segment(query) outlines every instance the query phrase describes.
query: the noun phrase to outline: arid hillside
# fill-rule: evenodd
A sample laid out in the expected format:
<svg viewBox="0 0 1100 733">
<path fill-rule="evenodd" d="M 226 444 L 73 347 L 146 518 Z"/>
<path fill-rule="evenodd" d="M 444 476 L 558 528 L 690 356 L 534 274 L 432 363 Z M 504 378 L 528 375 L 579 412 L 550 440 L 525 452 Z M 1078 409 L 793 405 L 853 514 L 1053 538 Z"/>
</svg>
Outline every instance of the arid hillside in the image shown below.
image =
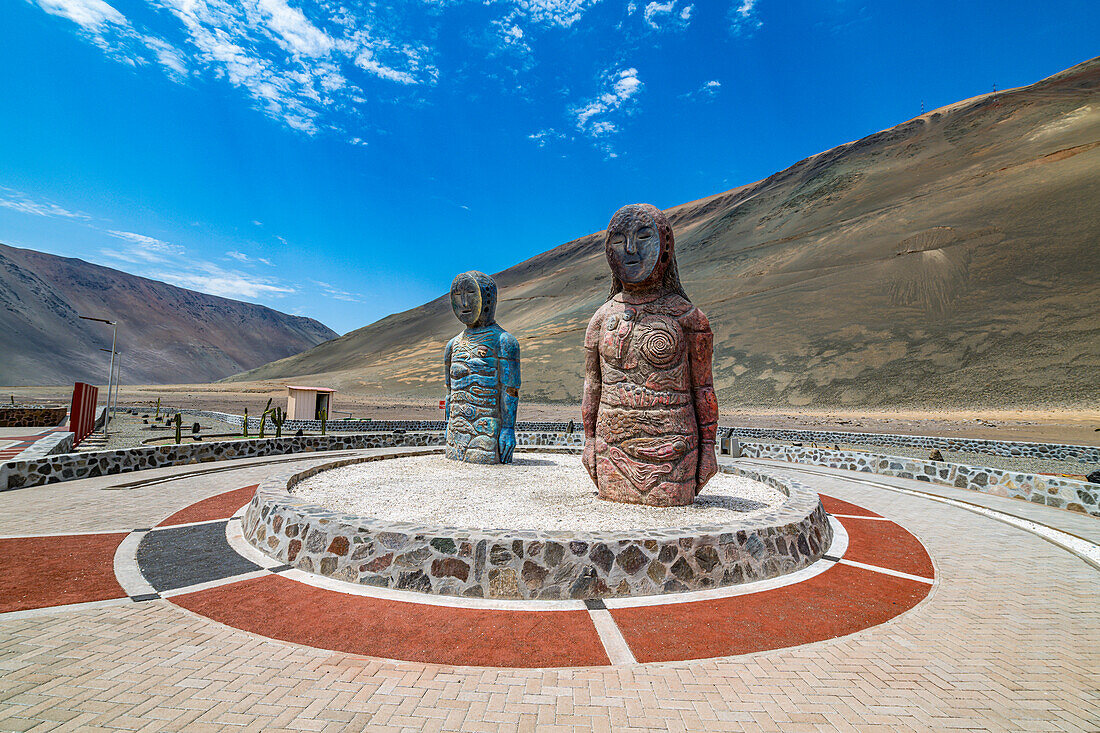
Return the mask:
<svg viewBox="0 0 1100 733">
<path fill-rule="evenodd" d="M 288 315 L 259 305 L 203 294 L 74 259 L 0 245 L 0 385 L 71 384 L 75 380 L 105 383 L 110 354 L 98 351 L 111 345 L 111 327 L 78 319 L 77 314 L 119 320 L 118 349 L 122 354 L 120 382 L 151 384 L 213 381 L 248 368 L 300 352 L 337 335 L 314 319 Z"/>
<path fill-rule="evenodd" d="M 808 158 L 764 180 L 671 209 L 681 273 L 689 296 L 708 314 L 715 332 L 715 379 L 722 405 L 927 406 L 1098 405 L 1100 394 L 1100 58 L 1029 86 L 966 100 Z M 608 275 L 600 232 L 564 244 L 496 275 L 501 291 L 498 320 L 521 340 L 524 393 L 530 400 L 578 402 L 582 383 L 582 339 L 586 322 L 607 293 Z M 289 379 L 320 382 L 352 392 L 437 396 L 442 393 L 441 356 L 445 341 L 460 329 L 445 296 L 415 309 L 394 315 L 305 352 L 230 378 L 234 381 Z"/>
</svg>

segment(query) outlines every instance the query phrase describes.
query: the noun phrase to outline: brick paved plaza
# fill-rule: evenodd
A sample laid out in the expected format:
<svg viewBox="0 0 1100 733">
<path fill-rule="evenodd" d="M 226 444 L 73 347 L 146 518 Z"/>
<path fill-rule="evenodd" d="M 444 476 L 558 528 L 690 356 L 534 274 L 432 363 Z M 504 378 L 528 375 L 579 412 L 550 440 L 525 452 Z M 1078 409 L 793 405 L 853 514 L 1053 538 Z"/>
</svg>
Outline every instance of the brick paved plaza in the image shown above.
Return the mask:
<svg viewBox="0 0 1100 733">
<path fill-rule="evenodd" d="M 664 607 L 684 632 L 666 656 L 679 650 L 683 661 L 650 663 L 624 661 L 623 654 L 656 659 L 658 641 L 629 624 L 644 608 L 604 610 L 630 647 L 590 667 L 529 668 L 524 663 L 546 653 L 548 634 L 537 624 L 520 627 L 508 641 L 487 634 L 506 667 L 457 666 L 386 659 L 325 649 L 325 641 L 294 643 L 235 627 L 275 628 L 275 619 L 231 619 L 233 626 L 184 608 L 251 583 L 292 583 L 265 570 L 190 596 L 161 592 L 152 600 L 135 600 L 115 551 L 137 529 L 147 530 L 186 509 L 169 523 L 187 529 L 219 516 L 221 523 L 247 500 L 247 489 L 278 468 L 312 466 L 332 459 L 318 455 L 185 466 L 0 492 L 0 704 L 0 730 L 578 730 L 978 730 L 1083 731 L 1100 730 L 1100 572 L 1080 557 L 1023 529 L 929 497 L 933 494 L 1006 512 L 1071 533 L 1087 542 L 1100 543 L 1100 521 L 1041 506 L 898 479 L 771 464 L 830 498 L 826 506 L 850 534 L 848 561 L 800 585 L 851 576 L 861 588 L 921 588 L 918 600 L 887 620 L 834 638 L 732 656 L 704 657 L 737 634 L 729 620 L 756 601 L 750 595 Z M 447 622 L 445 609 L 411 616 L 406 611 L 375 624 L 360 648 L 391 648 L 408 660 L 459 648 L 470 639 L 433 636 L 433 624 Z M 886 526 L 915 539 L 912 548 L 893 554 L 881 550 Z M 844 619 L 822 615 L 805 621 L 806 633 L 843 627 Z M 417 649 L 385 637 L 403 626 L 419 628 Z M 301 623 L 354 624 L 334 604 L 331 617 L 300 619 Z M 590 628 L 585 620 L 571 640 L 581 646 Z M 922 494 L 893 492 L 887 485 Z"/>
</svg>

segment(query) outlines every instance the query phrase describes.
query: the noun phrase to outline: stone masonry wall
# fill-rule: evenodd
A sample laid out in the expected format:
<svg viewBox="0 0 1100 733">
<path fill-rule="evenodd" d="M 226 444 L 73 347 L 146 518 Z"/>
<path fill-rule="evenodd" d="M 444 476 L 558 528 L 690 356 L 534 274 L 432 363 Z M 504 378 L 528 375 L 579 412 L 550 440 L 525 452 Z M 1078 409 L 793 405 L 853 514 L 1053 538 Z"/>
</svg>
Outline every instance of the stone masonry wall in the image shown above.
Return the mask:
<svg viewBox="0 0 1100 733">
<path fill-rule="evenodd" d="M 66 418 L 68 411 L 65 407 L 51 408 L 5 407 L 0 407 L 0 427 L 54 427 L 60 425 Z"/>
<path fill-rule="evenodd" d="M 338 461 L 298 472 L 287 470 L 261 483 L 243 518 L 245 539 L 269 556 L 303 570 L 354 583 L 453 596 L 523 599 L 572 599 L 660 594 L 717 587 L 776 577 L 804 568 L 818 559 L 832 543 L 832 530 L 815 490 L 756 468 L 723 466 L 721 470 L 768 483 L 788 495 L 788 501 L 763 515 L 722 525 L 622 532 L 583 532 L 461 529 L 382 520 L 340 513 L 295 497 L 287 488 L 320 471 L 369 460 L 386 460 L 390 455 Z"/>
<path fill-rule="evenodd" d="M 719 434 L 743 439 L 822 443 L 839 443 L 880 446 L 900 446 L 982 453 L 1010 457 L 1026 457 L 1055 460 L 1076 460 L 1087 463 L 1100 463 L 1100 447 L 1066 444 L 1007 441 L 929 436 L 831 431 L 753 428 L 743 427 L 720 427 Z"/>
<path fill-rule="evenodd" d="M 837 451 L 827 449 L 752 442 L 742 444 L 742 456 L 784 461 L 893 476 L 957 487 L 1005 497 L 1021 499 L 1058 508 L 1100 516 L 1100 485 L 1056 477 L 1007 471 L 990 468 L 852 451 Z"/>
<path fill-rule="evenodd" d="M 0 491 L 97 476 L 108 475 L 176 465 L 217 461 L 229 459 L 339 450 L 409 446 L 431 446 L 443 444 L 443 434 L 435 432 L 409 432 L 405 433 L 372 433 L 254 439 L 173 445 L 149 446 L 136 448 L 45 456 L 40 458 L 0 463 Z M 531 433 L 517 433 L 518 446 L 583 446 L 583 434 Z"/>
</svg>

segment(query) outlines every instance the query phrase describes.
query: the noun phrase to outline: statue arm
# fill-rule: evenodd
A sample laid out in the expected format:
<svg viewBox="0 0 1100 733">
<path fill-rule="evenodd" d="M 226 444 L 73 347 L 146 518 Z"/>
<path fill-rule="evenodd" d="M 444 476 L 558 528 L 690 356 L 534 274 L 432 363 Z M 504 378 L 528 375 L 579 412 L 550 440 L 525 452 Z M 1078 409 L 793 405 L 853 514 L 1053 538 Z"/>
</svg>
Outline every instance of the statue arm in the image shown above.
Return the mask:
<svg viewBox="0 0 1100 733">
<path fill-rule="evenodd" d="M 499 343 L 499 352 L 500 356 L 498 364 L 501 393 L 501 422 L 498 440 L 498 451 L 501 463 L 511 463 L 516 444 L 515 429 L 514 431 L 519 398 L 520 376 L 520 356 L 518 342 L 511 334 L 502 331 Z"/>
<path fill-rule="evenodd" d="M 521 384 L 520 365 L 520 354 L 517 340 L 511 334 L 504 332 L 500 338 L 501 354 L 500 364 L 501 374 L 502 398 L 502 428 L 514 429 L 518 405 L 519 388 Z"/>
<path fill-rule="evenodd" d="M 713 334 L 706 316 L 695 308 L 687 317 L 684 324 L 687 343 L 695 410 L 699 439 L 699 459 L 697 473 L 697 494 L 717 471 L 717 460 L 715 454 L 716 431 L 719 413 L 717 401 L 713 386 L 712 370 Z"/>
<path fill-rule="evenodd" d="M 451 385 L 450 368 L 452 357 L 454 338 L 447 342 L 444 352 L 444 375 L 446 391 L 445 412 L 445 423 L 449 421 L 449 416 L 451 391 L 450 389 Z"/>
<path fill-rule="evenodd" d="M 595 440 L 597 419 L 602 388 L 602 379 L 600 363 L 599 344 L 602 327 L 602 318 L 599 311 L 593 317 L 587 328 L 584 345 L 585 351 L 585 376 L 581 407 L 585 438 L 585 444 L 582 461 L 593 481 L 597 482 L 595 451 Z"/>
</svg>

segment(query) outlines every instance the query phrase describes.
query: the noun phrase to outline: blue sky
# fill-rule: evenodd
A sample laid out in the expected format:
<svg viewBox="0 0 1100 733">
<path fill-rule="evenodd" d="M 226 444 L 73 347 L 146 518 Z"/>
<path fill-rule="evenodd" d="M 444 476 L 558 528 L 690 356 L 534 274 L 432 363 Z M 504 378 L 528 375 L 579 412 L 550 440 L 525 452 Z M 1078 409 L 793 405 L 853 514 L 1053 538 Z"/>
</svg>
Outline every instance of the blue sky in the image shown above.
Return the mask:
<svg viewBox="0 0 1100 733">
<path fill-rule="evenodd" d="M 1100 2 L 853 2 L 849 0 L 666 0 L 425 0 L 354 2 L 337 0 L 18 0 L 0 3 L 0 242 L 88 260 L 171 283 L 317 318 L 342 333 L 442 294 L 457 272 L 475 268 L 491 273 L 603 226 L 620 205 L 641 200 L 666 208 L 762 178 L 808 155 L 902 122 L 920 112 L 998 88 L 1027 84 L 1099 54 Z"/>
</svg>

